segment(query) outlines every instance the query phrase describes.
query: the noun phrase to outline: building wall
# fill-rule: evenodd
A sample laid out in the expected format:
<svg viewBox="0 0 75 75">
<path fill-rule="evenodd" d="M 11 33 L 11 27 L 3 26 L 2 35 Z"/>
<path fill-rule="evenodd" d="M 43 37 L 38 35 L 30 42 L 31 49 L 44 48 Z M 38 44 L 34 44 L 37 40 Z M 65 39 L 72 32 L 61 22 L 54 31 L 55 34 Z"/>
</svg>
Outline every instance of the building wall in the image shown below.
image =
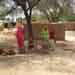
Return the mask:
<svg viewBox="0 0 75 75">
<path fill-rule="evenodd" d="M 66 22 L 68 23 L 64 23 L 64 27 L 65 25 L 64 29 L 65 27 L 65 31 L 75 31 L 75 22 Z"/>
<path fill-rule="evenodd" d="M 41 23 L 37 22 L 39 23 L 33 23 L 32 26 L 33 29 L 34 39 L 39 39 L 40 37 L 40 33 L 44 27 L 46 27 L 50 26 L 50 28 L 54 28 L 55 29 L 56 39 L 57 40 L 64 40 L 65 38 L 64 25 L 62 24 L 54 24 L 50 23 L 52 24 L 48 23 Z M 27 25 L 26 26 L 27 28 Z M 27 30 L 27 29 L 26 28 L 26 30 Z M 27 34 L 26 33 L 26 35 L 27 35 Z"/>
<path fill-rule="evenodd" d="M 56 36 L 56 40 L 65 40 L 65 33 L 64 28 L 64 24 L 50 24 L 52 28 L 52 25 L 55 30 Z"/>
</svg>

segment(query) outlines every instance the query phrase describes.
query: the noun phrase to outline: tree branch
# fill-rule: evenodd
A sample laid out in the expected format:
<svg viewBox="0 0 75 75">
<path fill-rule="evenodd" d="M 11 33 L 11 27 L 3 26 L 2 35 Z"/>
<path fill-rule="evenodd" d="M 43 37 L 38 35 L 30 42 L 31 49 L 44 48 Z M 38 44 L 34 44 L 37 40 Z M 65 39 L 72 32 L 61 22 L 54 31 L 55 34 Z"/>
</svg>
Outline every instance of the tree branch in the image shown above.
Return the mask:
<svg viewBox="0 0 75 75">
<path fill-rule="evenodd" d="M 51 22 L 51 18 L 49 17 L 50 15 L 44 10 L 41 11 L 45 14 L 45 15 L 49 22 Z"/>
<path fill-rule="evenodd" d="M 38 4 L 41 0 L 37 0 L 37 2 L 32 5 L 32 8 Z"/>
<path fill-rule="evenodd" d="M 29 9 L 29 17 L 31 18 L 32 11 L 31 4 L 29 0 L 26 1 L 28 1 Z M 27 10 L 28 12 L 28 9 Z"/>
<path fill-rule="evenodd" d="M 31 5 L 31 9 L 35 7 L 41 0 L 37 0 L 37 2 L 32 5 Z M 26 9 L 29 10 L 30 8 Z"/>
<path fill-rule="evenodd" d="M 11 9 L 3 13 L 1 14 L 3 15 L 0 15 L 1 16 L 5 16 L 13 12 L 14 9 L 17 9 L 12 7 Z"/>
</svg>

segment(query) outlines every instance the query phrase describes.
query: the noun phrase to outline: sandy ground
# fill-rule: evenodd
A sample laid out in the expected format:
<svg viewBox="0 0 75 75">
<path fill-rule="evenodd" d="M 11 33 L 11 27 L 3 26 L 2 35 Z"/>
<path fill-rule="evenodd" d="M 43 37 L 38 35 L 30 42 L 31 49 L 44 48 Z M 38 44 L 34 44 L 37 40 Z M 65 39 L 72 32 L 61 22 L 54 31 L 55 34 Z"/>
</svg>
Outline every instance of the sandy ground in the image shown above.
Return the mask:
<svg viewBox="0 0 75 75">
<path fill-rule="evenodd" d="M 45 54 L 47 55 L 41 54 L 33 54 L 35 53 L 31 54 L 20 55 L 12 56 L 1 56 L 0 59 L 0 75 L 75 75 L 75 53 L 72 51 L 65 51 L 62 49 L 57 48 L 55 51 L 50 51 L 50 54 Z"/>
<path fill-rule="evenodd" d="M 65 47 L 63 46 L 64 47 L 60 46 L 60 47 L 55 49 L 55 51 L 49 51 L 49 54 L 40 54 L 42 53 L 37 54 L 33 53 L 33 54 L 17 55 L 13 56 L 0 56 L 0 75 L 75 75 L 75 41 L 74 43 L 72 42 L 65 42 L 69 45 Z M 3 39 L 0 39 L 1 44 L 3 41 L 1 40 L 4 40 L 4 44 L 5 42 L 6 41 L 2 38 Z M 4 37 L 3 35 L 2 37 Z M 1 35 L 0 37 L 1 38 Z"/>
</svg>

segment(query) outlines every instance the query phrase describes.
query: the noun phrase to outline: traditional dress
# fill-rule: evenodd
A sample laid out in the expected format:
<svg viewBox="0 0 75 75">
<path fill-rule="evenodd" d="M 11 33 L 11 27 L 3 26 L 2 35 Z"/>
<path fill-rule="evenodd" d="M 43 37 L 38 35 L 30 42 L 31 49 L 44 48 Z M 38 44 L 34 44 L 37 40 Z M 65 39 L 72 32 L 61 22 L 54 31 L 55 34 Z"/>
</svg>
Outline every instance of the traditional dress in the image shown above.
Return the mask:
<svg viewBox="0 0 75 75">
<path fill-rule="evenodd" d="M 50 45 L 49 44 L 48 38 L 49 40 L 48 30 L 46 30 L 48 29 L 44 30 L 41 32 L 41 36 L 43 40 L 42 43 L 43 41 L 43 48 L 49 48 Z"/>
<path fill-rule="evenodd" d="M 49 42 L 51 46 L 52 49 L 55 49 L 56 47 L 56 43 L 55 45 L 56 42 L 55 33 L 54 29 L 50 30 L 49 28 Z"/>
<path fill-rule="evenodd" d="M 21 27 L 17 27 L 16 35 L 18 48 L 20 49 L 23 48 L 23 37 L 24 29 Z"/>
<path fill-rule="evenodd" d="M 51 39 L 55 40 L 55 31 L 49 31 L 49 39 Z"/>
<path fill-rule="evenodd" d="M 41 33 L 41 35 L 44 41 L 47 41 L 48 39 L 48 30 L 45 31 L 44 29 Z"/>
</svg>

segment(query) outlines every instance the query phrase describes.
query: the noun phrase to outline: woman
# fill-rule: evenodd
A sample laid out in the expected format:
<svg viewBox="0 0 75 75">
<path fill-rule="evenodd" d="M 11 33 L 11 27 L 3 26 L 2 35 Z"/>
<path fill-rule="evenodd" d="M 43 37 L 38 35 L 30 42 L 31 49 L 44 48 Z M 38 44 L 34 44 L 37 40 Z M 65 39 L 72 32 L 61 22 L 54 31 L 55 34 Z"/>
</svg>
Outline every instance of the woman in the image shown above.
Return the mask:
<svg viewBox="0 0 75 75">
<path fill-rule="evenodd" d="M 48 32 L 48 28 L 46 27 L 42 30 L 41 35 L 41 36 L 43 40 L 43 48 L 47 48 L 45 49 L 49 48 L 50 44 L 49 46 L 48 38 L 49 38 Z"/>
<path fill-rule="evenodd" d="M 54 28 L 49 28 L 49 42 L 51 46 L 52 49 L 54 50 L 56 47 L 56 39 L 55 32 Z"/>
<path fill-rule="evenodd" d="M 23 42 L 24 38 L 23 40 L 24 36 L 24 28 L 22 24 L 22 22 L 17 22 L 16 25 L 16 30 L 17 28 L 16 33 L 17 45 L 20 53 L 23 53 Z"/>
</svg>

